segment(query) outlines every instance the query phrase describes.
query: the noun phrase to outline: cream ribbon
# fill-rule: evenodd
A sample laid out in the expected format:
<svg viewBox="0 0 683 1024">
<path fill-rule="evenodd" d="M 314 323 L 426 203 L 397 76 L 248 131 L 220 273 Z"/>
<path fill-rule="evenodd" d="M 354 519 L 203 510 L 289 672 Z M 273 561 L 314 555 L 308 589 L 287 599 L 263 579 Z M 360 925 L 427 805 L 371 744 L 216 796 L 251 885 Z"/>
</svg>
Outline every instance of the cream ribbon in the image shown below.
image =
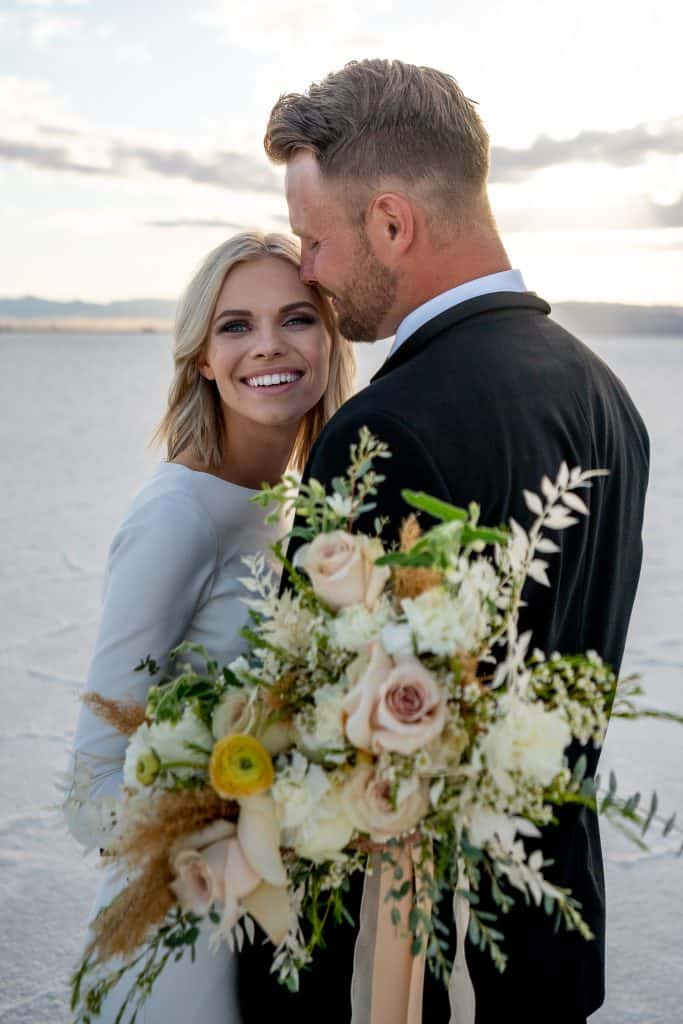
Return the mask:
<svg viewBox="0 0 683 1024">
<path fill-rule="evenodd" d="M 392 864 L 382 863 L 379 853 L 373 853 L 363 889 L 359 929 L 355 948 L 351 992 L 352 1014 L 351 1024 L 422 1024 L 422 1010 L 426 949 L 414 958 L 411 952 L 412 935 L 407 926 L 407 916 L 416 888 L 415 866 L 418 855 L 418 848 L 403 846 Z M 457 891 L 452 902 L 457 934 L 456 955 L 448 987 L 451 1013 L 449 1024 L 475 1024 L 475 996 L 465 957 L 465 941 L 469 920 L 469 901 Z M 402 901 L 386 900 L 390 889 L 407 880 L 411 882 L 411 887 Z M 401 927 L 395 928 L 391 922 L 391 909 L 397 905 L 401 914 Z M 462 864 L 459 874 L 462 890 L 468 890 L 467 878 Z M 419 905 L 426 913 L 431 913 L 431 901 L 422 897 Z M 402 868 L 403 876 L 399 883 L 393 878 L 396 864 Z"/>
</svg>

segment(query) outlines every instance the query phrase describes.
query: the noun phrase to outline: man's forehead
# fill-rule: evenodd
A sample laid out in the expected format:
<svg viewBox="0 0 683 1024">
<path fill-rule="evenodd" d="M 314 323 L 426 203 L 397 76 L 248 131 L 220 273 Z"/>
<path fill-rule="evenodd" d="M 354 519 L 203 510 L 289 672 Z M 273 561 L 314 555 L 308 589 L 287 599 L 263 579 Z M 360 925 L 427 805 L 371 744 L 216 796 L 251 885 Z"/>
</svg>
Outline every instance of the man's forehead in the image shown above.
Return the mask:
<svg viewBox="0 0 683 1024">
<path fill-rule="evenodd" d="M 308 151 L 298 151 L 287 164 L 285 178 L 285 190 L 289 209 L 292 228 L 297 234 L 305 233 L 305 225 L 313 219 L 319 219 L 325 207 L 323 200 L 323 189 L 316 158 Z"/>
</svg>

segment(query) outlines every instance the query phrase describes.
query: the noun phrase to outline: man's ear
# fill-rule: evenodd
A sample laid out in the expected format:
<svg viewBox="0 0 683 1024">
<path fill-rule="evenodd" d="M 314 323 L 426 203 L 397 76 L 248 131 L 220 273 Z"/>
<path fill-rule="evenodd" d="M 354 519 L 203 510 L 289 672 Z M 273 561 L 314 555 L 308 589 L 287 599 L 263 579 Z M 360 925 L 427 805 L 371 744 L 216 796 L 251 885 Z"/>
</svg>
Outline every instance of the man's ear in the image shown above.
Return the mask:
<svg viewBox="0 0 683 1024">
<path fill-rule="evenodd" d="M 394 266 L 402 257 L 412 243 L 415 235 L 415 216 L 409 199 L 401 193 L 393 192 L 384 192 L 374 197 L 367 211 L 365 226 L 367 236 L 378 259 L 387 266 Z"/>
</svg>

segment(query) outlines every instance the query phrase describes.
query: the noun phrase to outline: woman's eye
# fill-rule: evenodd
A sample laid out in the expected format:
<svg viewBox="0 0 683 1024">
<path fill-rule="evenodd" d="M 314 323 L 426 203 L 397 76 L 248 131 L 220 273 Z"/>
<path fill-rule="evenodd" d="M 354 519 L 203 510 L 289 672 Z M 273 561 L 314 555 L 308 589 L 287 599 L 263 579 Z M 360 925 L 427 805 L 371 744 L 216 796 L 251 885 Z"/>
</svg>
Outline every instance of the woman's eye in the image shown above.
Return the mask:
<svg viewBox="0 0 683 1024">
<path fill-rule="evenodd" d="M 285 326 L 295 325 L 299 324 L 310 325 L 316 322 L 314 317 L 309 315 L 299 315 L 292 317 L 285 321 Z"/>
<path fill-rule="evenodd" d="M 245 330 L 247 330 L 249 325 L 244 321 L 230 321 L 222 325 L 218 333 L 241 333 Z"/>
</svg>

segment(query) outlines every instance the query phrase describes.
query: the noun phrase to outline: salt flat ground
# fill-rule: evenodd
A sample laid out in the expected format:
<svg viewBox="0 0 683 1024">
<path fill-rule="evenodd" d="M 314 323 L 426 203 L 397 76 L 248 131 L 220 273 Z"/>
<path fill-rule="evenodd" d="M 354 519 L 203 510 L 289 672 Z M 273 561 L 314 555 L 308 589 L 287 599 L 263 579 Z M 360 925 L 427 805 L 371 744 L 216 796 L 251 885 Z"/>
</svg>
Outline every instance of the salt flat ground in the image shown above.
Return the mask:
<svg viewBox="0 0 683 1024">
<path fill-rule="evenodd" d="M 55 815 L 55 774 L 64 767 L 78 711 L 77 695 L 86 670 L 97 621 L 102 574 L 109 541 L 134 491 L 161 456 L 144 447 L 162 407 L 170 368 L 169 339 L 161 336 L 75 336 L 55 335 L 0 336 L 0 425 L 3 463 L 0 525 L 0 1023 L 37 1024 L 68 1021 L 68 976 L 79 952 L 84 925 L 98 880 L 93 856 L 85 860 Z M 683 339 L 615 338 L 596 341 L 593 345 L 626 383 L 647 421 L 653 445 L 652 478 L 645 533 L 645 563 L 623 670 L 643 673 L 652 702 L 683 712 L 683 546 L 680 539 L 683 504 Z M 651 853 L 641 853 L 604 826 L 608 898 L 608 997 L 605 1005 L 591 1020 L 597 1024 L 670 1024 L 682 1020 L 681 980 L 683 861 L 674 856 L 681 840 L 653 838 Z M 658 789 L 662 808 L 683 810 L 682 733 L 674 725 L 612 723 L 603 757 L 603 773 L 613 766 L 625 791 Z M 385 346 L 360 348 L 364 376 L 382 358 Z"/>
</svg>

